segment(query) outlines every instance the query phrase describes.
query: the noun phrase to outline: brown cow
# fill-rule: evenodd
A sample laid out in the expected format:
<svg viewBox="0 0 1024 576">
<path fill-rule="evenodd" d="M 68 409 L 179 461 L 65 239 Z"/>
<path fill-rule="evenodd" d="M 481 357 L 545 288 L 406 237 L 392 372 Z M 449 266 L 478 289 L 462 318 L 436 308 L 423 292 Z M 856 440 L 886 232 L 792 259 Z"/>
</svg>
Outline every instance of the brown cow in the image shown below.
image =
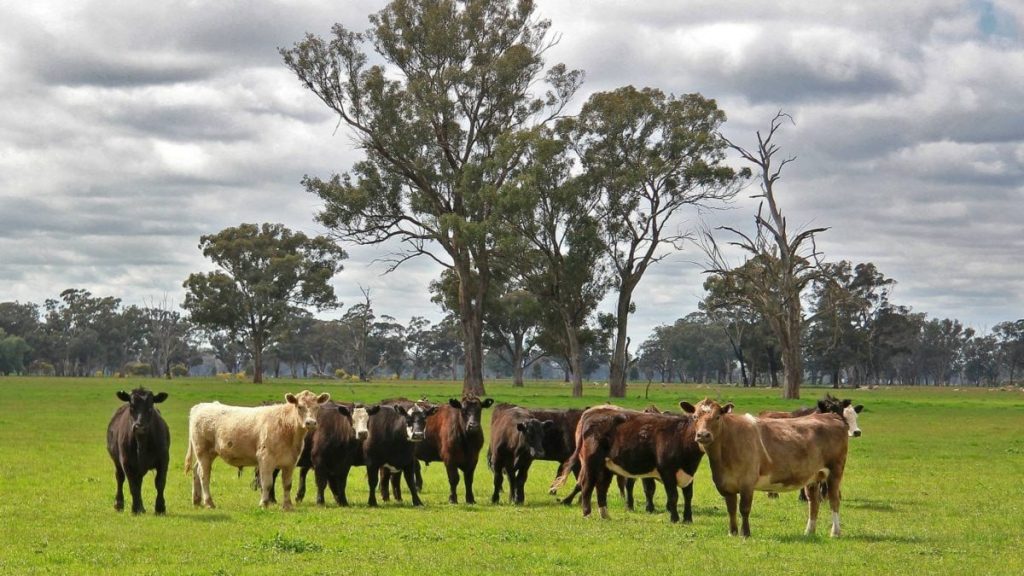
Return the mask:
<svg viewBox="0 0 1024 576">
<path fill-rule="evenodd" d="M 425 437 L 416 447 L 416 457 L 426 463 L 438 461 L 444 462 L 448 477 L 450 488 L 449 502 L 454 504 L 458 501 L 456 491 L 460 479 L 458 472 L 462 472 L 465 483 L 466 503 L 475 504 L 473 489 L 474 474 L 484 442 L 481 420 L 482 409 L 490 407 L 493 403 L 492 399 L 482 400 L 475 396 L 467 395 L 460 400 L 450 399 L 448 405 L 439 406 L 436 412 L 428 418 Z"/>
<path fill-rule="evenodd" d="M 194 473 L 193 486 L 193 504 L 214 508 L 214 503 L 210 491 L 210 475 L 213 461 L 218 455 L 228 464 L 235 467 L 258 466 L 262 491 L 261 506 L 269 506 L 274 468 L 281 468 L 284 498 L 281 509 L 289 510 L 293 508 L 290 496 L 293 472 L 301 452 L 306 433 L 316 428 L 319 407 L 331 398 L 327 393 L 318 395 L 306 390 L 297 395 L 285 394 L 286 404 L 254 407 L 240 407 L 225 405 L 218 402 L 197 404 L 191 409 L 189 419 L 189 443 L 185 465 L 186 473 Z"/>
<path fill-rule="evenodd" d="M 695 433 L 691 418 L 685 415 L 638 412 L 613 406 L 601 406 L 584 411 L 577 429 L 577 452 L 574 456 L 580 464 L 579 484 L 582 490 L 581 504 L 584 516 L 591 514 L 591 494 L 596 487 L 599 511 L 602 517 L 607 519 L 607 492 L 614 474 L 627 478 L 655 478 L 661 480 L 667 493 L 667 507 L 672 522 L 679 522 L 677 486 L 682 486 L 684 495 L 684 522 L 692 522 L 692 481 L 703 455 L 695 440 Z M 562 475 L 567 475 L 567 466 Z"/>
<path fill-rule="evenodd" d="M 828 480 L 828 497 L 832 512 L 832 537 L 840 534 L 840 490 L 848 448 L 847 424 L 836 414 L 813 414 L 799 418 L 777 419 L 759 419 L 749 414 L 742 416 L 734 414 L 732 403 L 723 405 L 706 398 L 695 406 L 681 401 L 680 406 L 695 417 L 696 439 L 707 454 L 716 488 L 725 500 L 730 519 L 730 534 L 737 535 L 737 494 L 740 498 L 739 507 L 742 517 L 742 536 L 750 537 L 749 515 L 755 490 L 776 492 L 794 490 Z M 816 526 L 820 497 L 818 490 L 808 489 L 809 513 L 806 534 L 813 534 Z"/>
</svg>

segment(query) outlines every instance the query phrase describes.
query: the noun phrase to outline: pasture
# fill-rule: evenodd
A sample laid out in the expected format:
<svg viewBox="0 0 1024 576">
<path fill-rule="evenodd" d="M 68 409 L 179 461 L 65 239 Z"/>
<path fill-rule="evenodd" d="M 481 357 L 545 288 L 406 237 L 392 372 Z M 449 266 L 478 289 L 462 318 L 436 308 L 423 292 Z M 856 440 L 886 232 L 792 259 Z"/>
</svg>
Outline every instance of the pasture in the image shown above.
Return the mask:
<svg viewBox="0 0 1024 576">
<path fill-rule="evenodd" d="M 1024 488 L 1024 393 L 967 389 L 908 388 L 840 391 L 867 407 L 859 420 L 865 436 L 851 440 L 842 503 L 843 537 L 832 540 L 824 516 L 816 537 L 805 537 L 806 507 L 790 492 L 773 501 L 758 492 L 751 515 L 752 539 L 729 537 L 724 502 L 714 489 L 705 458 L 695 478 L 694 524 L 669 524 L 660 484 L 656 499 L 659 513 L 627 512 L 617 493 L 609 496 L 610 521 L 582 517 L 578 505 L 563 507 L 546 493 L 556 464 L 538 461 L 531 470 L 524 507 L 507 504 L 507 484 L 501 505 L 491 505 L 492 477 L 482 453 L 475 481 L 476 506 L 448 505 L 445 472 L 439 463 L 424 468 L 423 508 L 392 502 L 373 510 L 366 506 L 365 468 L 353 468 L 348 487 L 349 509 L 314 507 L 312 473 L 305 501 L 292 513 L 258 507 L 259 494 L 250 489 L 251 468 L 240 476 L 218 459 L 211 478 L 216 510 L 194 509 L 191 504 L 191 479 L 183 473 L 189 407 L 203 400 L 250 406 L 307 388 L 343 400 L 371 401 L 399 395 L 441 401 L 460 394 L 461 384 L 447 382 L 353 383 L 277 380 L 263 385 L 207 379 L 153 380 L 0 378 L 0 574 L 594 574 L 668 573 L 703 574 L 1024 574 Z M 114 470 L 105 448 L 105 427 L 119 403 L 114 392 L 140 385 L 171 394 L 160 408 L 171 430 L 171 461 L 166 493 L 168 515 L 154 516 L 152 472 L 143 487 L 147 515 L 114 512 Z M 674 411 L 682 398 L 694 403 L 706 395 L 735 403 L 739 413 L 810 405 L 828 390 L 804 388 L 802 401 L 781 401 L 776 390 L 708 386 L 654 385 L 645 401 L 643 385 L 633 385 L 622 405 L 641 408 L 652 402 Z M 606 401 L 607 389 L 588 386 L 584 399 L 572 399 L 562 384 L 528 382 L 524 389 L 493 381 L 486 384 L 491 399 L 537 407 L 582 407 Z M 484 410 L 485 435 L 492 410 Z"/>
</svg>

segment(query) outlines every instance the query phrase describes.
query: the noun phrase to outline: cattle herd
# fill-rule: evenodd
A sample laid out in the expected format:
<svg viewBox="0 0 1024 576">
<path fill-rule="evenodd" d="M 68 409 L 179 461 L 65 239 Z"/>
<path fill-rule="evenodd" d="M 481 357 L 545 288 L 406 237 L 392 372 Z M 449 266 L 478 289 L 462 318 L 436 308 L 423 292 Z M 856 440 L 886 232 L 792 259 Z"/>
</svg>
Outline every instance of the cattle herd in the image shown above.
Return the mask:
<svg viewBox="0 0 1024 576">
<path fill-rule="evenodd" d="M 487 464 L 493 472 L 492 503 L 498 503 L 506 478 L 512 503 L 523 504 L 528 473 L 534 459 L 561 463 L 549 493 L 554 494 L 573 474 L 576 488 L 560 502 L 570 505 L 579 493 L 584 517 L 590 515 L 594 490 L 601 517 L 608 518 L 607 493 L 613 478 L 632 510 L 634 480 L 643 480 L 647 511 L 654 511 L 655 479 L 663 485 L 671 521 L 678 522 L 678 489 L 683 489 L 683 522 L 692 522 L 693 479 L 706 455 L 714 485 L 725 500 L 731 534 L 750 535 L 749 518 L 754 491 L 776 492 L 798 490 L 808 501 L 807 535 L 815 531 L 820 502 L 827 500 L 832 513 L 831 536 L 840 535 L 839 506 L 849 437 L 861 436 L 856 417 L 863 407 L 828 395 L 811 409 L 738 415 L 731 404 L 705 399 L 695 405 L 680 401 L 681 412 L 663 412 L 653 406 L 641 412 L 607 404 L 586 409 L 536 409 L 498 403 L 492 412 Z M 240 470 L 254 466 L 264 508 L 275 502 L 274 480 L 280 475 L 283 492 L 282 509 L 292 509 L 291 492 L 295 468 L 300 470 L 296 502 L 304 499 L 306 472 L 314 470 L 317 505 L 323 505 L 328 488 L 339 506 L 348 506 L 346 483 L 352 466 L 365 466 L 369 491 L 368 506 L 377 506 L 378 489 L 383 501 L 402 501 L 401 478 L 414 506 L 422 506 L 420 463 L 443 462 L 449 483 L 449 503 L 458 503 L 458 483 L 463 482 L 466 503 L 474 503 L 473 478 L 484 442 L 482 411 L 494 402 L 469 395 L 440 404 L 396 398 L 369 404 L 332 402 L 329 394 L 306 392 L 285 395 L 285 403 L 241 408 L 214 402 L 197 404 L 190 410 L 185 472 L 193 476 L 193 505 L 215 508 L 209 484 L 213 460 L 218 457 Z M 124 403 L 116 409 L 107 430 L 108 451 L 114 463 L 117 483 L 115 510 L 124 510 L 123 481 L 128 480 L 134 514 L 145 512 L 140 490 L 144 474 L 155 470 L 156 514 L 163 514 L 170 439 L 168 427 L 156 406 L 168 397 L 141 388 L 116 394 Z M 737 524 L 737 507 L 743 519 Z"/>
</svg>

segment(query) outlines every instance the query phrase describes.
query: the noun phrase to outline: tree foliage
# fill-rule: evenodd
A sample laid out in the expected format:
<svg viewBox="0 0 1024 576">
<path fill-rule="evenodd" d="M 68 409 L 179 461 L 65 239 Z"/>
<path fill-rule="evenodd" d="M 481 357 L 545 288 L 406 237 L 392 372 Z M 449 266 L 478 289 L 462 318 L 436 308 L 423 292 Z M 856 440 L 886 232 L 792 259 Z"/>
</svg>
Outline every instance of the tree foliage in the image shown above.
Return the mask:
<svg viewBox="0 0 1024 576">
<path fill-rule="evenodd" d="M 230 339 L 240 338 L 246 343 L 254 363 L 253 382 L 262 382 L 262 356 L 267 346 L 272 343 L 280 327 L 294 307 L 313 306 L 321 309 L 334 306 L 337 301 L 329 281 L 342 268 L 340 261 L 346 257 L 345 252 L 328 238 L 320 236 L 310 238 L 300 232 L 294 232 L 280 224 L 244 224 L 200 237 L 200 249 L 219 269 L 212 272 L 191 274 L 185 282 L 186 296 L 183 306 L 190 314 L 192 322 L 209 329 L 227 331 Z"/>
</svg>

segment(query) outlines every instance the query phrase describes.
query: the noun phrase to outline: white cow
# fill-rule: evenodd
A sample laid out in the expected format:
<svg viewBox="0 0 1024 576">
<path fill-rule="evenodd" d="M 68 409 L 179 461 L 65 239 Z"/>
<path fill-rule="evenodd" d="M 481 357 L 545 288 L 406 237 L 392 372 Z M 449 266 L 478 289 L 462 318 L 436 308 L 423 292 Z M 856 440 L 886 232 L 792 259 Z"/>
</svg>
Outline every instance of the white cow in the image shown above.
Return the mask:
<svg viewBox="0 0 1024 576">
<path fill-rule="evenodd" d="M 186 474 L 193 472 L 193 505 L 215 508 L 210 492 L 210 474 L 213 460 L 218 456 L 234 467 L 257 466 L 261 480 L 261 506 L 269 506 L 274 468 L 280 468 L 284 495 L 281 509 L 292 510 L 290 494 L 293 472 L 302 449 L 303 441 L 308 431 L 315 429 L 320 406 L 331 398 L 328 392 L 318 395 L 306 390 L 297 395 L 285 394 L 287 403 L 255 407 L 240 407 L 225 405 L 218 402 L 196 404 L 191 410 L 189 418 L 189 443 L 185 466 Z"/>
</svg>

